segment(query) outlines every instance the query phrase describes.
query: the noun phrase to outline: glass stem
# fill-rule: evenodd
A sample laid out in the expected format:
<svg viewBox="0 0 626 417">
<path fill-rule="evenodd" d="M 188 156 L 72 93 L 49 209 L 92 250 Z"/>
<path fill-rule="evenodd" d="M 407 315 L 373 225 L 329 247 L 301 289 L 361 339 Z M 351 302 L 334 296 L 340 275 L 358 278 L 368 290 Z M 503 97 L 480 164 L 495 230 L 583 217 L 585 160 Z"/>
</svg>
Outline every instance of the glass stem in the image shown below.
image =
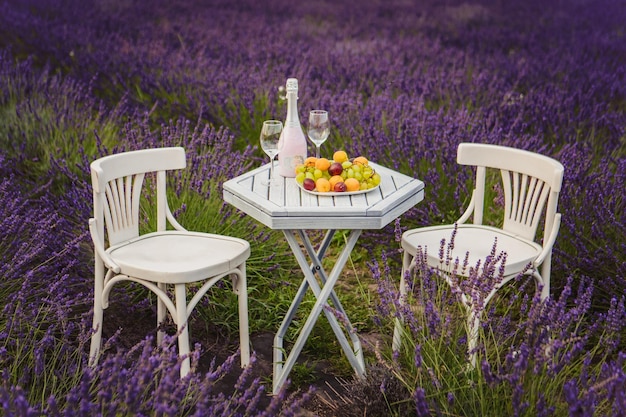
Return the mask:
<svg viewBox="0 0 626 417">
<path fill-rule="evenodd" d="M 270 160 L 270 182 L 274 181 L 274 157 L 271 157 Z"/>
<path fill-rule="evenodd" d="M 316 145 L 316 158 L 320 158 L 320 146 L 318 145 Z"/>
</svg>

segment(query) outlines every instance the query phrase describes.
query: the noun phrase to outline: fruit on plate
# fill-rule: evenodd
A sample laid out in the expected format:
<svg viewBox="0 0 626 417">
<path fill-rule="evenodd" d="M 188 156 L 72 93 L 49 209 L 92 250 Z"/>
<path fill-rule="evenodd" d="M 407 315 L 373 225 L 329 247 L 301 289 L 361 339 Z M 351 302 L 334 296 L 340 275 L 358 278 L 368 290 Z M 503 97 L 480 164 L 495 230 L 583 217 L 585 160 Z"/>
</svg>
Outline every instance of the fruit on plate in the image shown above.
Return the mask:
<svg viewBox="0 0 626 417">
<path fill-rule="evenodd" d="M 331 164 L 331 163 L 328 159 L 324 158 L 317 158 L 315 164 L 316 169 L 318 169 L 322 171 L 327 171 L 329 168 Z"/>
<path fill-rule="evenodd" d="M 347 178 L 344 183 L 346 187 L 347 191 L 359 191 L 361 186 L 360 182 L 355 178 Z"/>
<path fill-rule="evenodd" d="M 315 189 L 316 185 L 315 181 L 309 178 L 305 178 L 302 184 L 303 188 L 309 191 L 311 191 Z"/>
<path fill-rule="evenodd" d="M 322 193 L 331 191 L 338 192 L 346 192 L 363 191 L 371 189 L 379 185 L 381 179 L 379 174 L 370 166 L 367 158 L 363 156 L 358 156 L 354 159 L 350 159 L 345 151 L 339 150 L 333 153 L 333 159 L 309 157 L 301 164 L 295 168 L 296 174 L 295 179 L 305 190 L 312 191 L 316 191 Z"/>
<path fill-rule="evenodd" d="M 348 160 L 348 156 L 346 152 L 342 150 L 337 150 L 333 155 L 333 160 L 339 163 L 343 163 L 343 162 Z"/>
<path fill-rule="evenodd" d="M 320 177 L 316 182 L 316 187 L 318 192 L 327 192 L 331 190 L 331 188 L 329 180 L 323 177 Z"/>
<path fill-rule="evenodd" d="M 345 183 L 346 182 L 338 182 L 334 185 L 333 190 L 335 192 L 343 192 L 347 191 L 347 187 Z"/>
<path fill-rule="evenodd" d="M 343 168 L 342 164 L 338 162 L 335 162 L 331 163 L 328 169 L 329 174 L 334 176 L 337 175 L 341 175 Z"/>
<path fill-rule="evenodd" d="M 335 185 L 340 182 L 344 182 L 344 178 L 339 175 L 333 175 L 329 180 L 331 186 L 333 189 Z"/>
<path fill-rule="evenodd" d="M 366 157 L 361 156 L 357 156 L 359 157 L 354 158 L 353 163 L 354 164 L 365 166 L 368 165 L 369 162 Z"/>
<path fill-rule="evenodd" d="M 318 158 L 310 156 L 312 157 L 308 157 L 304 162 L 304 165 L 308 167 L 315 167 L 316 161 L 317 159 Z"/>
</svg>

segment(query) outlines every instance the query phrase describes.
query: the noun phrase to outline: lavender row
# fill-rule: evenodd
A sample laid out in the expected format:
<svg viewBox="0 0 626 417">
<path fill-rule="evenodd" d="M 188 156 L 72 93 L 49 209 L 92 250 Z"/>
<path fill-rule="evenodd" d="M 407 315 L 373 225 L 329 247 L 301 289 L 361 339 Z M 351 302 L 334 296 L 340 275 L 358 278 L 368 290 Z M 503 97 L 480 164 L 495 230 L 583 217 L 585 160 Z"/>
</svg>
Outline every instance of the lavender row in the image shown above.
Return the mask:
<svg viewBox="0 0 626 417">
<path fill-rule="evenodd" d="M 303 87 L 301 108 L 326 107 L 333 113 L 335 144 L 428 180 L 433 197 L 454 190 L 454 201 L 444 201 L 449 207 L 427 208 L 407 220 L 420 223 L 443 221 L 452 208 L 460 209 L 465 189 L 455 190 L 453 181 L 446 185 L 436 167 L 444 163 L 445 177 L 465 177 L 454 164 L 455 146 L 463 140 L 505 144 L 549 154 L 568 163 L 564 199 L 573 196 L 577 204 L 563 205 L 569 223 L 563 233 L 585 260 L 594 257 L 576 219 L 615 218 L 614 224 L 624 224 L 620 199 L 601 206 L 607 211 L 588 213 L 585 208 L 598 206 L 584 203 L 577 187 L 593 188 L 580 176 L 580 166 L 600 167 L 597 172 L 606 173 L 609 187 L 620 190 L 624 152 L 625 47 L 619 32 L 625 13 L 608 2 L 602 6 L 580 5 L 567 11 L 538 4 L 525 6 L 478 4 L 423 5 L 418 9 L 410 5 L 369 3 L 357 9 L 344 5 L 319 4 L 298 8 L 279 3 L 261 6 L 242 1 L 232 8 L 217 4 L 202 9 L 185 4 L 124 10 L 119 16 L 108 10 L 93 10 L 106 16 L 94 20 L 108 26 L 109 34 L 96 23 L 93 35 L 63 39 L 72 46 L 77 65 L 66 65 L 85 74 L 93 74 L 96 67 L 103 73 L 135 84 L 123 86 L 123 92 L 137 85 L 150 99 L 146 104 L 173 100 L 186 114 L 197 114 L 214 123 L 227 125 L 245 142 L 255 143 L 260 119 L 285 113 L 277 99 L 276 88 L 289 75 L 298 76 Z M 619 281 L 623 260 L 610 268 L 610 275 Z M 90 48 L 96 51 L 79 60 L 75 54 Z M 107 52 L 126 44 L 121 55 Z M 256 111 L 257 103 L 265 104 L 264 111 Z M 595 230 L 602 237 L 611 231 Z"/>
<path fill-rule="evenodd" d="M 47 181 L 31 181 L 15 172 L 16 166 L 23 166 L 23 161 L 3 150 L 0 154 L 0 197 L 3 203 L 0 209 L 0 271 L 3 308 L 0 323 L 0 394 L 3 416 L 141 415 L 248 415 L 253 416 L 294 415 L 309 398 L 308 392 L 289 394 L 286 390 L 270 400 L 254 365 L 244 372 L 237 370 L 238 355 L 230 356 L 222 363 L 214 359 L 208 368 L 200 363 L 201 348 L 198 344 L 192 355 L 192 364 L 199 371 L 183 381 L 179 377 L 180 360 L 176 351 L 176 340 L 173 336 L 165 345 L 156 347 L 152 337 L 141 338 L 129 348 L 123 347 L 138 336 L 127 333 L 133 329 L 107 334 L 101 362 L 94 369 L 87 366 L 91 327 L 93 267 L 90 236 L 84 227 L 91 213 L 91 190 L 89 184 L 88 163 L 97 155 L 145 147 L 182 145 L 188 150 L 191 178 L 175 178 L 172 182 L 176 194 L 184 191 L 176 186 L 185 185 L 203 198 L 215 198 L 207 194 L 211 184 L 224 175 L 210 162 L 215 158 L 228 156 L 230 149 L 227 131 L 196 127 L 192 130 L 186 121 L 164 125 L 159 132 L 152 132 L 140 118 L 130 123 L 118 122 L 125 144 L 109 149 L 98 140 L 93 155 L 87 152 L 78 139 L 71 141 L 76 153 L 73 163 L 60 159 L 51 161 Z M 136 303 L 137 290 L 116 291 L 115 300 L 126 305 L 126 314 L 139 316 L 139 312 L 154 309 L 149 303 Z M 251 158 L 238 152 L 230 159 L 232 171 L 225 171 L 227 176 L 247 169 Z M 241 223 L 254 240 L 263 241 L 263 233 L 244 219 Z M 268 260 L 251 259 L 249 271 L 252 275 L 257 268 L 269 269 Z M 90 104 L 89 96 L 81 90 L 75 96 L 85 107 Z M 47 87 L 35 81 L 27 87 L 32 92 Z M 224 217 L 235 219 L 234 214 L 218 206 Z M 28 74 L 28 67 L 21 67 L 22 73 L 17 78 Z M 177 213 L 184 217 L 185 205 Z M 229 386 L 233 374 L 239 376 Z M 35 105 L 31 110 L 42 110 Z"/>
<path fill-rule="evenodd" d="M 605 7 L 578 6 L 562 18 L 559 8 L 538 10 L 533 7 L 453 4 L 443 7 L 435 3 L 419 6 L 369 3 L 354 9 L 347 4 L 295 6 L 278 2 L 261 6 L 243 0 L 230 8 L 218 3 L 200 7 L 192 3 L 120 4 L 94 2 L 90 7 L 70 1 L 59 4 L 35 1 L 16 6 L 5 5 L 4 16 L 22 42 L 36 44 L 42 59 L 48 57 L 60 67 L 105 89 L 132 96 L 147 105 L 175 106 L 167 109 L 188 115 L 202 115 L 212 122 L 236 126 L 243 112 L 253 112 L 255 100 L 269 99 L 267 113 L 276 113 L 275 90 L 290 75 L 302 79 L 302 108 L 321 106 L 331 109 L 338 135 L 356 139 L 369 151 L 370 140 L 388 142 L 379 118 L 384 116 L 390 125 L 391 139 L 419 141 L 420 136 L 402 126 L 405 121 L 422 121 L 422 113 L 468 111 L 475 125 L 534 148 L 533 136 L 559 144 L 586 138 L 585 129 L 605 133 L 610 149 L 618 145 L 623 126 L 619 111 L 624 95 L 624 47 L 619 34 L 620 11 L 607 1 Z M 484 133 L 476 130 L 474 138 Z"/>
<path fill-rule="evenodd" d="M 171 144 L 183 145 L 189 150 L 191 175 L 174 183 L 178 194 L 188 187 L 214 203 L 221 193 L 207 180 L 231 177 L 260 162 L 255 146 L 262 118 L 283 117 L 284 107 L 276 91 L 287 76 L 297 76 L 301 83 L 301 111 L 315 107 L 326 107 L 333 116 L 333 132 L 325 150 L 341 147 L 420 178 L 427 182 L 427 200 L 403 217 L 398 229 L 454 220 L 466 201 L 471 173 L 457 166 L 454 159 L 458 142 L 471 141 L 504 144 L 546 153 L 565 164 L 566 176 L 560 206 L 563 222 L 553 261 L 554 294 L 560 301 L 545 312 L 531 310 L 521 323 L 531 332 L 561 315 L 570 321 L 563 327 L 571 330 L 592 306 L 598 310 L 591 317 L 614 327 L 591 326 L 583 335 L 575 330 L 520 341 L 505 352 L 506 360 L 500 369 L 483 368 L 486 384 L 522 398 L 534 388 L 521 385 L 524 375 L 534 378 L 542 366 L 562 366 L 566 362 L 547 363 L 536 349 L 565 347 L 564 358 L 576 362 L 595 337 L 600 337 L 611 357 L 600 371 L 587 362 L 567 375 L 564 394 L 572 409 L 591 410 L 599 401 L 614 400 L 617 415 L 626 408 L 615 389 L 623 382 L 623 326 L 617 318 L 626 286 L 624 213 L 626 48 L 621 27 L 626 11 L 611 1 L 563 5 L 540 2 L 451 2 L 414 5 L 404 2 L 368 2 L 355 9 L 350 2 L 298 4 L 277 0 L 260 4 L 253 1 L 213 2 L 200 6 L 191 2 L 136 4 L 131 2 L 7 1 L 0 3 L 0 45 L 9 49 L 0 56 L 3 84 L 0 106 L 7 111 L 0 129 L 3 152 L 3 201 L 7 201 L 2 224 L 3 288 L 19 301 L 5 307 L 13 337 L 3 333 L 3 368 L 10 371 L 19 339 L 43 341 L 39 346 L 33 342 L 26 368 L 13 369 L 20 377 L 4 382 L 3 398 L 24 401 L 17 386 L 36 386 L 35 378 L 46 370 L 45 353 L 59 350 L 62 363 L 49 372 L 77 375 L 80 362 L 71 352 L 77 346 L 57 340 L 85 341 L 87 324 L 75 319 L 90 308 L 74 301 L 89 298 L 91 273 L 84 226 L 90 210 L 86 170 L 90 158 L 113 151 Z M 374 251 L 381 240 L 392 241 L 394 230 L 388 228 L 363 242 Z M 14 186 L 35 170 L 31 179 L 56 178 L 39 190 L 35 184 Z M 71 178 L 77 190 L 65 186 L 66 195 L 58 200 L 59 178 Z M 113 374 L 126 372 L 122 357 L 111 357 Z M 261 241 L 268 237 L 252 223 L 244 227 Z M 236 222 L 243 222 L 218 201 L 215 208 Z M 154 370 L 143 365 L 132 371 L 142 378 Z M 77 386 L 87 389 L 92 377 L 87 373 Z M 571 296 L 572 279 L 581 289 L 577 297 Z M 51 142 L 59 145 L 56 154 L 45 154 Z M 18 191 L 33 186 L 37 191 L 24 197 Z M 195 216 L 183 205 L 177 214 Z M 580 306 L 578 310 L 567 310 L 565 302 Z M 32 54 L 30 63 L 13 63 Z M 414 389 L 414 398 L 421 399 L 425 392 Z M 166 352 L 159 360 L 176 360 Z M 502 337 L 512 330 L 503 326 Z M 35 68 L 49 62 L 45 71 Z M 393 291 L 382 294 L 394 300 Z"/>
</svg>

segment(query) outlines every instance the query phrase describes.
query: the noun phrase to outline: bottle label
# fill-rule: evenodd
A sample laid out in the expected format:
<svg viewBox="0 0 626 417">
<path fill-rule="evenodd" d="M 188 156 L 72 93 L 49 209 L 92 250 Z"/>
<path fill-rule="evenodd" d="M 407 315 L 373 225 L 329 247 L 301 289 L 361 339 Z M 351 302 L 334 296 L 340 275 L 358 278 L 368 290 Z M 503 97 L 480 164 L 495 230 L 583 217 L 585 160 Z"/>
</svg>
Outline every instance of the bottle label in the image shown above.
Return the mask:
<svg viewBox="0 0 626 417">
<path fill-rule="evenodd" d="M 279 161 L 280 175 L 286 177 L 295 177 L 295 168 L 299 165 L 304 164 L 304 159 L 302 155 L 294 155 L 292 156 L 285 156 Z"/>
</svg>

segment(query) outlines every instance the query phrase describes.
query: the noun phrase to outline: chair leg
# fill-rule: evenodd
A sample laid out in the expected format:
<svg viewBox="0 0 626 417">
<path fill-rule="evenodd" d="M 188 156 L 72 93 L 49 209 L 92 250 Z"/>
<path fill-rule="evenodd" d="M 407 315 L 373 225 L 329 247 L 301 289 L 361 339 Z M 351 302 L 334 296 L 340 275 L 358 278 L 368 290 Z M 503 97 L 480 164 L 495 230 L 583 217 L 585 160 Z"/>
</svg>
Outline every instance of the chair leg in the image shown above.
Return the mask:
<svg viewBox="0 0 626 417">
<path fill-rule="evenodd" d="M 413 257 L 405 250 L 403 257 L 403 264 L 401 277 L 399 291 L 399 304 L 403 306 L 406 302 L 406 297 L 407 293 L 405 276 L 410 269 L 410 265 L 412 261 Z M 397 317 L 393 320 L 395 321 L 392 345 L 392 349 L 395 353 L 400 349 L 401 343 L 401 335 L 403 330 L 404 322 L 403 318 Z"/>
<path fill-rule="evenodd" d="M 89 361 L 89 365 L 94 366 L 98 363 L 101 345 L 102 330 L 103 322 L 103 308 L 102 297 L 104 282 L 104 266 L 100 258 L 96 254 L 95 268 L 94 301 L 93 322 L 92 327 L 94 331 L 91 338 Z"/>
<path fill-rule="evenodd" d="M 103 310 L 100 303 L 99 307 L 97 300 L 94 304 L 93 322 L 93 326 L 94 332 L 91 337 L 90 351 L 89 358 L 89 364 L 93 366 L 97 365 L 101 346 L 102 329 L 103 321 Z M 102 298 L 97 296 L 94 298 Z"/>
<path fill-rule="evenodd" d="M 477 353 L 476 348 L 477 348 L 479 332 L 480 322 L 480 312 L 473 311 L 472 307 L 468 307 L 467 330 L 468 356 L 472 368 L 475 368 L 477 364 Z"/>
<path fill-rule="evenodd" d="M 160 346 L 162 343 L 164 338 L 165 332 L 159 329 L 161 325 L 165 322 L 167 314 L 167 310 L 164 303 L 161 301 L 160 297 L 157 297 L 157 346 Z M 165 292 L 168 286 L 164 283 L 158 283 L 158 287 Z"/>
<path fill-rule="evenodd" d="M 238 295 L 239 313 L 240 352 L 241 368 L 247 367 L 250 363 L 250 350 L 249 329 L 248 306 L 247 281 L 246 274 L 246 266 L 245 263 L 240 266 L 241 276 L 237 276 L 237 281 L 236 290 Z"/>
<path fill-rule="evenodd" d="M 551 252 L 545 258 L 541 267 L 541 279 L 542 285 L 541 300 L 544 301 L 548 299 L 550 295 L 550 285 L 551 263 Z"/>
<path fill-rule="evenodd" d="M 186 284 L 176 284 L 175 289 L 176 309 L 177 315 L 176 319 L 178 334 L 178 350 L 179 356 L 183 357 L 186 356 L 181 364 L 180 373 L 181 378 L 185 377 L 190 371 L 190 358 L 188 357 L 190 352 L 189 335 L 187 309 L 186 288 Z"/>
</svg>

